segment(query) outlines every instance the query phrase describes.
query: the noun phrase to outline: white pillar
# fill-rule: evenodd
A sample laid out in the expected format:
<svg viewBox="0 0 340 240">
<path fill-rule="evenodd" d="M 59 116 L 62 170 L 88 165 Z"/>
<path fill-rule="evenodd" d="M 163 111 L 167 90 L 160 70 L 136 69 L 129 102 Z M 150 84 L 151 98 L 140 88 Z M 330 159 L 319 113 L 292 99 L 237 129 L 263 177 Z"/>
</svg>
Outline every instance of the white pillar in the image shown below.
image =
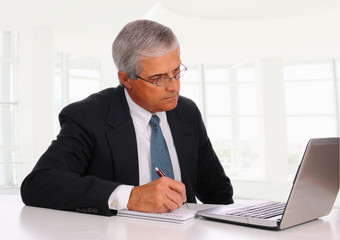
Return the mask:
<svg viewBox="0 0 340 240">
<path fill-rule="evenodd" d="M 33 52 L 32 61 L 32 114 L 33 124 L 32 128 L 33 130 L 34 156 L 33 154 L 34 159 L 38 159 L 50 144 L 51 140 L 54 138 L 53 133 L 53 80 L 53 63 L 52 65 L 53 57 L 53 42 L 52 33 L 49 29 L 41 28 L 34 28 L 33 31 L 32 54 Z"/>
<path fill-rule="evenodd" d="M 282 60 L 274 58 L 275 59 L 269 59 L 261 60 L 256 66 L 257 78 L 260 102 L 260 115 L 262 118 L 260 129 L 262 132 L 261 144 L 263 148 L 265 173 L 266 179 L 270 182 L 281 182 L 287 180 L 288 165 L 287 154 L 286 120 L 285 107 L 285 101 L 283 77 L 282 64 Z"/>
<path fill-rule="evenodd" d="M 53 87 L 52 42 L 52 32 L 46 28 L 28 28 L 19 30 L 19 56 L 18 79 L 18 147 L 18 160 L 24 163 L 20 173 L 23 178 L 32 168 L 41 155 L 50 144 L 53 137 Z"/>
</svg>

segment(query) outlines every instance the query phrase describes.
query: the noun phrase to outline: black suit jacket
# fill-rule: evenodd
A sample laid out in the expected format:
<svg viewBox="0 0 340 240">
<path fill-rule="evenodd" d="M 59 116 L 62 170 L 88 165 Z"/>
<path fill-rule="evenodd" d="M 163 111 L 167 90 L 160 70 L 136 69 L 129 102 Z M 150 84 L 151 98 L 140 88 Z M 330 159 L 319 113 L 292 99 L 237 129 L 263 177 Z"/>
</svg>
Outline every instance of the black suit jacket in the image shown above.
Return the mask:
<svg viewBox="0 0 340 240">
<path fill-rule="evenodd" d="M 59 116 L 61 127 L 60 133 L 40 159 L 32 171 L 24 180 L 21 187 L 22 198 L 25 204 L 35 206 L 97 214 L 109 216 L 116 213 L 108 208 L 108 198 L 115 188 L 121 184 L 139 185 L 139 177 L 136 135 L 123 88 L 119 87 L 106 89 L 83 100 L 69 105 L 62 110 Z M 196 197 L 204 203 L 216 203 L 227 204 L 232 203 L 232 187 L 211 145 L 199 111 L 196 105 L 190 100 L 180 96 L 176 108 L 166 113 L 177 153 L 183 182 L 186 188 L 188 202 L 196 202 Z"/>
</svg>

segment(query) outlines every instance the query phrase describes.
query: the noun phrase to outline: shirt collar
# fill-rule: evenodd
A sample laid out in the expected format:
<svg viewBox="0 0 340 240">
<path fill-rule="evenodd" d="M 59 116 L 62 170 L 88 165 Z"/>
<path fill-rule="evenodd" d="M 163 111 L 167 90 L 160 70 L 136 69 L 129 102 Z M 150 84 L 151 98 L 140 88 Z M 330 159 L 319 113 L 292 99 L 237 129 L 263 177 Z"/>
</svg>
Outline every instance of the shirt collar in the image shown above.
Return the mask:
<svg viewBox="0 0 340 240">
<path fill-rule="evenodd" d="M 146 130 L 150 120 L 153 114 L 141 107 L 132 100 L 127 91 L 125 87 L 124 90 L 127 101 L 132 119 L 139 129 L 144 132 Z M 160 125 L 167 122 L 166 113 L 166 112 L 162 111 L 164 112 L 160 112 L 154 113 L 159 117 L 160 121 Z"/>
</svg>

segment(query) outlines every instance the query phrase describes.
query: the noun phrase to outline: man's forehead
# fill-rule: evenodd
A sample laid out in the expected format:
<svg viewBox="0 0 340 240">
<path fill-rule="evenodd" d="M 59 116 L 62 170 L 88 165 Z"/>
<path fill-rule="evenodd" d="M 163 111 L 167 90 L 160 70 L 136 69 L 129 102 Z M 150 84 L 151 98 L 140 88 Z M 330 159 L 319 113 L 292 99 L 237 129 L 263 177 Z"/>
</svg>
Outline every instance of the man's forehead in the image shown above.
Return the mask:
<svg viewBox="0 0 340 240">
<path fill-rule="evenodd" d="M 165 74 L 176 69 L 180 66 L 181 62 L 180 55 L 179 57 L 178 51 L 173 51 L 169 53 L 162 56 L 145 59 L 141 60 L 141 72 L 144 72 L 150 74 Z"/>
</svg>

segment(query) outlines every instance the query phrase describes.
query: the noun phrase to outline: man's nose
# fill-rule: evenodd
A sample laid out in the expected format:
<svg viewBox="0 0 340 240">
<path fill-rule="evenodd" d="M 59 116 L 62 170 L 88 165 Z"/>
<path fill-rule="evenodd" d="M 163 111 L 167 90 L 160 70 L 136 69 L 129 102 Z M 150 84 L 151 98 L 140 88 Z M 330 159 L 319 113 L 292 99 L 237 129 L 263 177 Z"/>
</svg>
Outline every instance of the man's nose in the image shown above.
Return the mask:
<svg viewBox="0 0 340 240">
<path fill-rule="evenodd" d="M 176 75 L 173 75 L 175 76 L 170 77 L 169 82 L 166 86 L 166 89 L 169 91 L 178 91 L 180 87 L 180 80 L 176 78 Z"/>
</svg>

